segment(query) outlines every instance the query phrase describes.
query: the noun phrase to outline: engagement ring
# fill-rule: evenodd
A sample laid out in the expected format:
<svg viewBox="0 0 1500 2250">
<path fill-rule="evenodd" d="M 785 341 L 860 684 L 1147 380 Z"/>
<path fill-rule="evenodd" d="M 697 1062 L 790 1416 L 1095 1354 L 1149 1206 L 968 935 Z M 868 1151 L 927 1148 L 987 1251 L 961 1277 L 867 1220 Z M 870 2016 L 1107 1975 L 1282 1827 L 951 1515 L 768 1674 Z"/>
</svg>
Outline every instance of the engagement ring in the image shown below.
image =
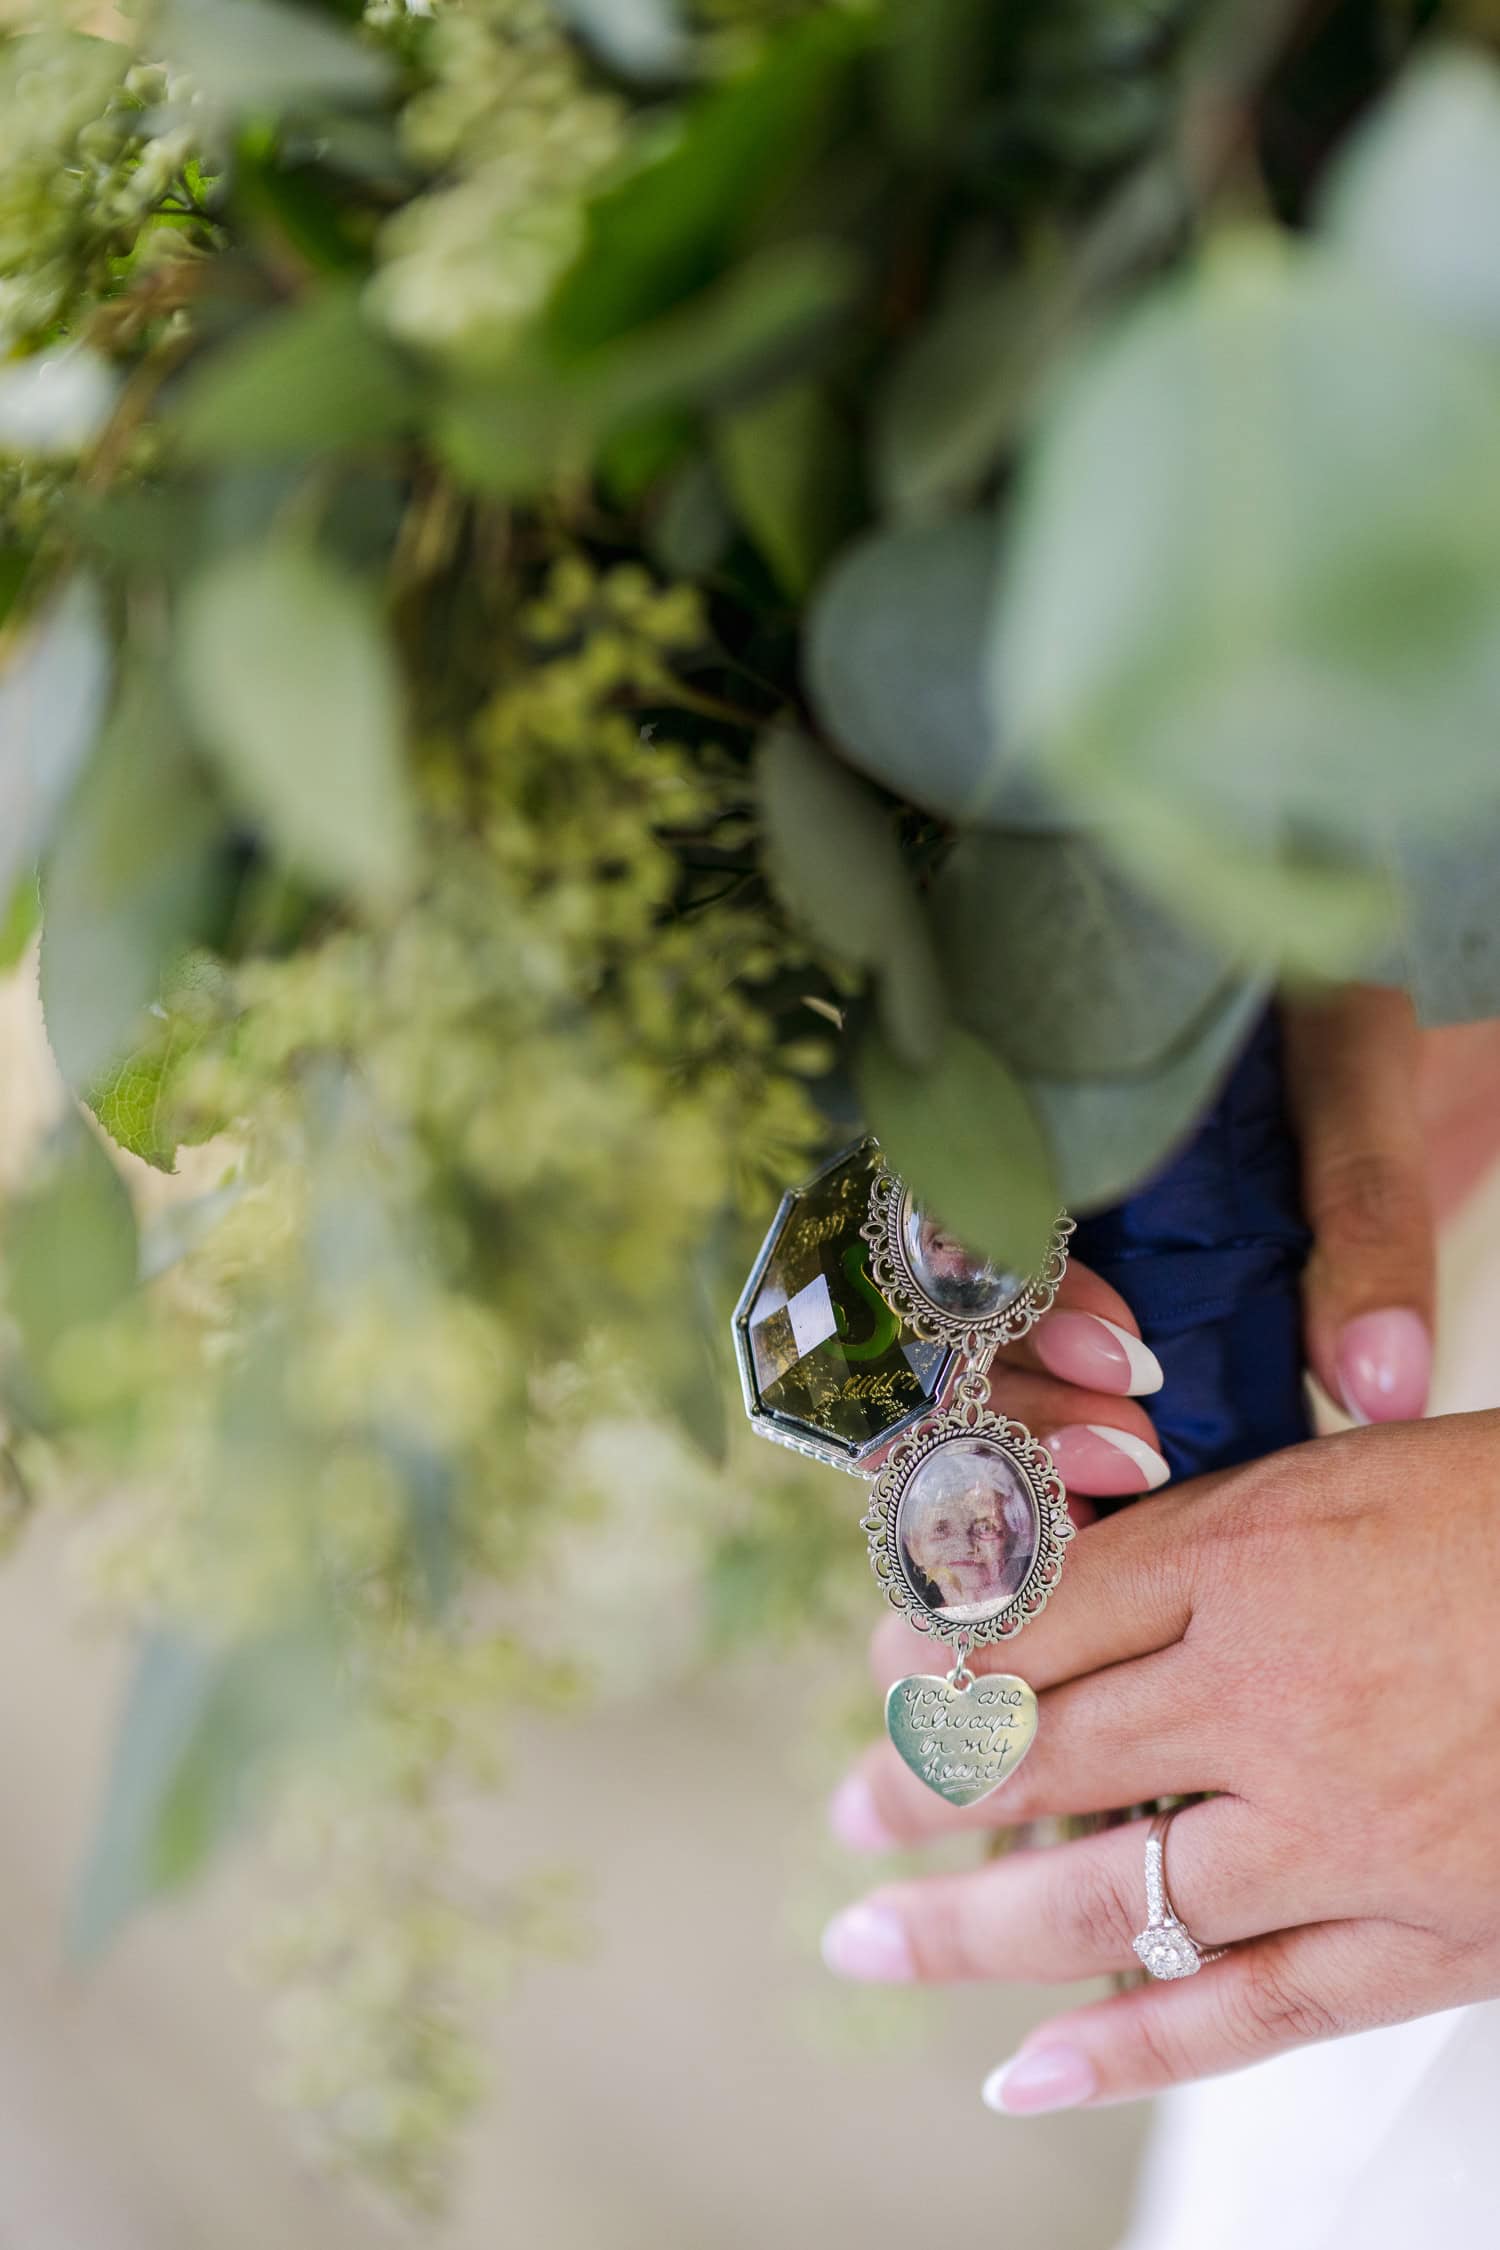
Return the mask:
<svg viewBox="0 0 1500 2250">
<path fill-rule="evenodd" d="M 1222 1958 L 1227 1948 L 1205 1949 L 1199 1945 L 1173 1911 L 1166 1891 L 1164 1875 L 1164 1849 L 1166 1833 L 1176 1810 L 1154 1817 L 1147 1835 L 1145 1851 L 1145 1878 L 1149 1924 L 1132 1942 L 1140 1963 L 1154 1979 L 1171 1980 L 1193 1975 L 1203 1966 Z"/>
</svg>

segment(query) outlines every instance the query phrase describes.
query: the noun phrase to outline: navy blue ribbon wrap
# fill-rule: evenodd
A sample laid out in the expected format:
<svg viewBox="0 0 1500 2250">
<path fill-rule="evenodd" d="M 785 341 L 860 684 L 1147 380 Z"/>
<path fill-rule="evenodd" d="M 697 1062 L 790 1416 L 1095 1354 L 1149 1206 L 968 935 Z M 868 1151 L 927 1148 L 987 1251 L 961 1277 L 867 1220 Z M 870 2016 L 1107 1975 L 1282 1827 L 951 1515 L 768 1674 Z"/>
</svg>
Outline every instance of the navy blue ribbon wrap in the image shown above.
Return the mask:
<svg viewBox="0 0 1500 2250">
<path fill-rule="evenodd" d="M 1073 1247 L 1079 1259 L 1106 1277 L 1126 1299 L 1165 1372 L 1162 1390 L 1145 1402 L 1174 1479 L 1232 1465 L 1300 1441 L 1311 1434 L 1303 1370 L 1300 1285 L 1310 1240 L 1301 1209 L 1296 1146 L 1285 1115 L 1279 1027 L 1270 1014 L 1256 1028 L 1215 1105 L 1187 1145 L 1125 1203 L 1080 1221 Z"/>
</svg>

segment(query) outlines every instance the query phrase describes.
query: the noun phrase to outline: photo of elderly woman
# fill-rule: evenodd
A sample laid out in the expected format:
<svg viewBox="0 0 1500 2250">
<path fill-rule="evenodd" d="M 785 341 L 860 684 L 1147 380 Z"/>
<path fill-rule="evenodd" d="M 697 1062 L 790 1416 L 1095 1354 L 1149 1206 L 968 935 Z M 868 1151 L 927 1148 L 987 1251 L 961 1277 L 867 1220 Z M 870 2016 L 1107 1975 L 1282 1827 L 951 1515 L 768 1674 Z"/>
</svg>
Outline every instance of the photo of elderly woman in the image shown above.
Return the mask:
<svg viewBox="0 0 1500 2250">
<path fill-rule="evenodd" d="M 1000 1449 L 981 1437 L 943 1446 L 917 1468 L 901 1500 L 896 1534 L 903 1569 L 922 1602 L 947 1622 L 978 1623 L 1015 1598 L 1033 1566 L 1040 1541 L 1036 1504 L 1021 1474 Z"/>
</svg>

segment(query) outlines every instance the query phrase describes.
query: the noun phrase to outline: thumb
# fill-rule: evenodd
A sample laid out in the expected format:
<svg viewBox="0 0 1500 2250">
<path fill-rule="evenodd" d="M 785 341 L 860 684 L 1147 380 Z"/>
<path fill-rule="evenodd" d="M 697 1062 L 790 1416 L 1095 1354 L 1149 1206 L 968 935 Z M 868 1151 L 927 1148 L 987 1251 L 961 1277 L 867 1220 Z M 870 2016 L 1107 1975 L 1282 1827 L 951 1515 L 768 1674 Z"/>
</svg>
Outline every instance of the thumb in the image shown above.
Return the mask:
<svg viewBox="0 0 1500 2250">
<path fill-rule="evenodd" d="M 1434 1278 L 1434 1223 L 1418 1103 L 1421 1036 L 1406 994 L 1380 988 L 1352 986 L 1331 998 L 1289 1006 L 1283 1011 L 1289 1095 L 1301 1142 L 1304 1203 L 1315 1240 L 1303 1287 L 1308 1359 L 1328 1394 L 1359 1422 L 1410 1420 L 1425 1411 L 1431 1373 Z"/>
</svg>

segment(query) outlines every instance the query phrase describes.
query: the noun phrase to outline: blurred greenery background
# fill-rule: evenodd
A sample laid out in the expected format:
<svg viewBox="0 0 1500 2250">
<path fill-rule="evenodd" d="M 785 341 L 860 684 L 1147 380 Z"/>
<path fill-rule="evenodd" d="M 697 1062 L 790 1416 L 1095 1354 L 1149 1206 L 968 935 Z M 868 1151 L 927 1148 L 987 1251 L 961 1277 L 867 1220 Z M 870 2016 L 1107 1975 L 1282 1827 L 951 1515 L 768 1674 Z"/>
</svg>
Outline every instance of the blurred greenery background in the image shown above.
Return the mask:
<svg viewBox="0 0 1500 2250">
<path fill-rule="evenodd" d="M 278 2003 L 281 2083 L 335 2158 L 398 2204 L 436 2208 L 485 2078 L 475 2026 L 492 1985 L 587 1922 L 550 1865 L 476 1882 L 457 1841 L 467 1813 L 544 1741 L 575 1768 L 644 1684 L 705 1696 L 707 1667 L 795 1659 L 835 1735 L 871 1605 L 844 1487 L 742 1442 L 728 1405 L 724 1315 L 777 1191 L 861 1124 L 974 1246 L 1026 1263 L 1056 1211 L 1123 1195 L 1187 1132 L 1277 985 L 1371 975 L 1410 986 L 1429 1022 L 1495 1012 L 1500 679 L 1500 24 L 1478 0 L 1014 0 L 146 0 L 129 10 L 9 6 L 0 43 L 0 962 L 38 986 L 64 1099 L 5 1167 L 2 1495 L 13 1535 L 71 1505 L 90 1595 L 134 1628 L 137 1654 L 66 1920 L 81 1958 L 253 1832 L 300 1872 L 257 1946 Z"/>
</svg>

